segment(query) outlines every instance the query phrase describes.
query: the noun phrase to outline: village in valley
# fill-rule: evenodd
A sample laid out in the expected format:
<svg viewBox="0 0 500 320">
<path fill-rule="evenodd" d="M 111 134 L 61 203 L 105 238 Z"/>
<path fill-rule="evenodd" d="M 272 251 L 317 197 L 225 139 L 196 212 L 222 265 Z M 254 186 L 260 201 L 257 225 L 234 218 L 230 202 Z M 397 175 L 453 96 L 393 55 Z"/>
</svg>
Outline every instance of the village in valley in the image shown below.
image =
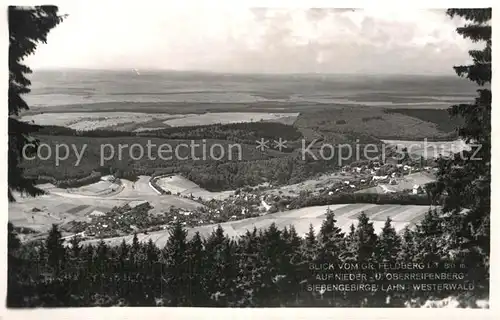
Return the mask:
<svg viewBox="0 0 500 320">
<path fill-rule="evenodd" d="M 68 240 L 75 236 L 85 239 L 110 238 L 135 234 L 147 234 L 151 232 L 167 230 L 170 225 L 179 222 L 186 227 L 191 228 L 206 225 L 211 225 L 251 218 L 302 208 L 301 200 L 307 201 L 309 197 L 331 197 L 342 194 L 356 194 L 369 193 L 388 194 L 393 193 L 425 196 L 425 184 L 432 182 L 436 169 L 426 164 L 404 164 L 393 161 L 384 164 L 379 161 L 365 161 L 361 164 L 357 163 L 344 166 L 337 172 L 320 175 L 316 178 L 294 185 L 276 186 L 266 183 L 253 187 L 245 187 L 219 195 L 210 195 L 196 196 L 199 186 L 194 193 L 187 189 L 174 195 L 201 204 L 191 210 L 172 206 L 164 210 L 157 210 L 151 215 L 152 205 L 146 200 L 131 201 L 122 206 L 112 208 L 109 212 L 92 211 L 85 220 L 73 221 L 63 226 L 63 230 L 71 234 L 65 238 Z M 161 187 L 157 183 L 158 179 L 171 178 L 162 176 L 150 179 L 152 187 L 161 195 L 172 195 L 172 191 Z M 120 183 L 120 179 L 111 177 L 114 183 Z"/>
</svg>

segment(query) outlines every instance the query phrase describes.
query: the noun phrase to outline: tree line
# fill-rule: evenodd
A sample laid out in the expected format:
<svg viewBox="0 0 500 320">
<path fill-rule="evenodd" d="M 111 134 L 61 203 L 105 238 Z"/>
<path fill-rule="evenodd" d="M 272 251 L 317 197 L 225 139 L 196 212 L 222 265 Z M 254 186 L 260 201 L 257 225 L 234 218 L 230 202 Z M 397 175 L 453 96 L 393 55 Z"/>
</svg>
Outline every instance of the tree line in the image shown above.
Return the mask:
<svg viewBox="0 0 500 320">
<path fill-rule="evenodd" d="M 413 229 L 407 228 L 401 233 L 397 233 L 388 217 L 380 234 L 376 233 L 373 224 L 364 213 L 359 216 L 356 225 L 352 224 L 348 233 L 344 233 L 337 225 L 333 212 L 327 209 L 326 218 L 317 234 L 311 225 L 306 237 L 301 237 L 292 225 L 279 230 L 274 223 L 265 230 L 249 230 L 239 238 L 229 238 L 220 225 L 205 239 L 198 233 L 190 236 L 179 222 L 171 227 L 168 241 L 162 249 L 151 242 L 140 242 L 135 234 L 131 245 L 124 241 L 118 246 L 109 246 L 102 240 L 96 245 L 82 245 L 78 237 L 72 238 L 66 247 L 58 229 L 54 224 L 45 242 L 21 244 L 10 223 L 8 237 L 8 290 L 7 303 L 9 307 L 127 306 L 195 306 L 218 307 L 302 307 L 306 306 L 353 307 L 401 307 L 411 301 L 415 307 L 428 299 L 443 298 L 452 295 L 460 296 L 463 304 L 474 307 L 474 300 L 487 296 L 489 288 L 488 272 L 483 255 L 456 255 L 449 247 L 449 241 L 445 235 L 452 226 L 435 211 L 429 211 L 422 222 Z M 323 280 L 322 272 L 312 270 L 311 266 L 326 263 L 338 266 L 346 262 L 351 265 L 413 263 L 430 264 L 437 263 L 440 267 L 410 272 L 466 272 L 465 281 L 473 285 L 473 290 L 460 292 L 448 290 L 389 292 L 382 291 L 313 291 L 314 285 L 352 283 L 337 279 Z M 385 278 L 373 280 L 375 273 L 384 271 L 376 267 L 372 270 L 362 270 L 369 280 L 360 282 L 381 286 L 396 282 Z M 409 286 L 416 281 L 398 281 Z M 336 270 L 325 273 L 351 272 Z M 444 264 L 455 266 L 444 270 Z"/>
</svg>

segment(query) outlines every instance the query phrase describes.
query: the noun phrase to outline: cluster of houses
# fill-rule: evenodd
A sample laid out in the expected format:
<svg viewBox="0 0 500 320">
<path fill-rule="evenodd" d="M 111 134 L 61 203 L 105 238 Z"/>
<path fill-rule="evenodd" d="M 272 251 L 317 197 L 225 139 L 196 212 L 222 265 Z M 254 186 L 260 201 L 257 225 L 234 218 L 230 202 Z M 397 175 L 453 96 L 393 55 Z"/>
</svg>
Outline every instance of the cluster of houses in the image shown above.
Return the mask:
<svg viewBox="0 0 500 320">
<path fill-rule="evenodd" d="M 131 203 L 119 208 L 114 208 L 108 213 L 98 212 L 90 216 L 91 222 L 77 222 L 73 231 L 84 237 L 109 237 L 137 232 L 146 232 L 164 229 L 173 223 L 178 222 L 188 227 L 192 227 L 207 224 L 219 223 L 253 217 L 270 213 L 280 210 L 287 210 L 289 205 L 281 205 L 290 201 L 294 196 L 279 194 L 267 194 L 258 188 L 248 188 L 248 190 L 240 190 L 224 199 L 217 199 L 205 200 L 200 198 L 196 199 L 191 195 L 182 195 L 184 197 L 196 200 L 205 206 L 192 210 L 185 210 L 172 207 L 162 215 L 148 215 L 149 210 L 153 207 L 146 201 Z M 331 195 L 338 193 L 353 192 L 379 185 L 391 193 L 390 186 L 398 184 L 398 179 L 413 172 L 436 170 L 430 167 L 421 167 L 404 164 L 382 164 L 378 162 L 373 162 L 367 165 L 355 166 L 344 166 L 341 171 L 346 175 L 346 179 L 315 191 L 321 194 Z M 422 186 L 414 185 L 408 192 L 415 194 L 424 193 Z"/>
<path fill-rule="evenodd" d="M 143 228 L 149 223 L 156 223 L 156 221 L 150 221 L 155 217 L 151 217 L 147 214 L 152 207 L 147 201 L 142 201 L 135 203 L 132 202 L 122 207 L 116 207 L 106 213 L 95 211 L 89 215 L 90 221 L 82 221 L 73 224 L 72 231 L 77 233 L 81 236 L 86 237 L 110 237 L 133 233 Z"/>
<path fill-rule="evenodd" d="M 343 183 L 354 189 L 360 189 L 378 185 L 385 187 L 386 192 L 396 192 L 391 189 L 384 186 L 398 185 L 398 179 L 410 174 L 423 171 L 430 172 L 434 172 L 438 169 L 427 166 L 420 166 L 404 164 L 394 163 L 389 162 L 389 163 L 382 164 L 378 162 L 374 162 L 369 165 L 359 166 L 345 166 L 342 168 L 342 172 L 347 173 L 352 173 L 361 175 L 364 174 L 364 178 L 360 179 L 356 179 L 352 181 L 347 180 Z M 424 192 L 423 186 L 418 185 L 414 185 L 409 191 L 413 194 L 419 194 Z"/>
</svg>

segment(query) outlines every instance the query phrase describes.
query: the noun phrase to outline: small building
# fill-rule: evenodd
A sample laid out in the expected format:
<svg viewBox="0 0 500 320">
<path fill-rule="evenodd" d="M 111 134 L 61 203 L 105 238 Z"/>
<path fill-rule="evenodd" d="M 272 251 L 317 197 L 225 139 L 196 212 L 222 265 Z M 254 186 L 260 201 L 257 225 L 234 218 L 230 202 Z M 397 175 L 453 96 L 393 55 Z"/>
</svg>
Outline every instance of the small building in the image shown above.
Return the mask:
<svg viewBox="0 0 500 320">
<path fill-rule="evenodd" d="M 414 194 L 418 194 L 423 192 L 423 188 L 419 185 L 417 185 L 417 184 L 413 186 L 412 193 Z"/>
<path fill-rule="evenodd" d="M 93 211 L 88 215 L 93 216 L 102 216 L 107 215 L 104 212 L 96 210 Z"/>
</svg>

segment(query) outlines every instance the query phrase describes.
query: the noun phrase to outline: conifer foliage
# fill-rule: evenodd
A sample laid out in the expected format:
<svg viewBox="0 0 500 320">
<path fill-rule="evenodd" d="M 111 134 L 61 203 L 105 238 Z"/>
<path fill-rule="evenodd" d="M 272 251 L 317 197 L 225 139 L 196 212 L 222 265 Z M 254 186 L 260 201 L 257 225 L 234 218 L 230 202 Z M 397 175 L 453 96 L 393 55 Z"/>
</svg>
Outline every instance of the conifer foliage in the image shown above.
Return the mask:
<svg viewBox="0 0 500 320">
<path fill-rule="evenodd" d="M 424 222 L 415 229 L 407 228 L 398 233 L 388 218 L 378 236 L 367 214 L 360 215 L 356 226 L 346 235 L 337 227 L 332 213 L 328 212 L 317 236 L 312 228 L 303 239 L 291 226 L 281 230 L 274 224 L 259 232 L 255 228 L 236 240 L 228 237 L 220 225 L 206 240 L 197 233 L 190 236 L 179 222 L 172 226 L 165 248 L 159 248 L 150 240 L 143 242 L 137 234 L 128 243 L 124 241 L 119 246 L 110 246 L 102 240 L 95 246 L 71 239 L 64 246 L 59 229 L 54 225 L 46 241 L 35 245 L 21 245 L 13 228 L 9 228 L 8 307 L 48 306 L 168 306 L 249 307 L 337 306 L 341 307 L 384 306 L 402 307 L 409 300 L 415 298 L 415 292 L 349 291 L 326 292 L 322 290 L 310 290 L 317 284 L 373 283 L 374 274 L 382 270 L 379 264 L 392 265 L 399 263 L 440 263 L 439 267 L 424 272 L 446 272 L 441 262 L 449 262 L 448 257 L 433 240 L 440 227 L 435 213 L 430 211 Z M 325 278 L 325 274 L 364 273 L 369 280 L 344 282 Z M 488 295 L 485 279 L 475 274 L 470 281 L 478 284 L 472 293 L 477 299 Z M 341 265 L 370 264 L 374 265 L 376 270 L 361 270 L 339 271 Z M 423 301 L 430 297 L 447 297 L 451 292 L 421 291 L 416 294 Z M 310 266 L 335 265 L 334 271 L 317 271 Z M 37 264 L 31 263 L 40 252 L 42 257 Z M 387 285 L 392 282 L 381 279 L 376 285 Z"/>
<path fill-rule="evenodd" d="M 25 75 L 32 73 L 31 69 L 22 62 L 24 58 L 34 53 L 39 43 L 46 43 L 48 32 L 64 20 L 64 16 L 58 15 L 58 8 L 54 6 L 38 6 L 29 8 L 14 6 L 9 6 L 8 11 L 9 37 L 9 80 L 8 101 L 9 115 L 8 130 L 9 134 L 8 173 L 8 196 L 10 201 L 15 201 L 12 191 L 16 191 L 34 196 L 43 192 L 35 186 L 33 181 L 25 178 L 20 164 L 23 159 L 23 148 L 30 143 L 36 144 L 35 140 L 28 135 L 38 130 L 36 126 L 14 119 L 20 112 L 29 108 L 22 95 L 29 93 L 31 82 Z M 32 156 L 36 148 L 28 147 L 25 151 L 28 156 Z"/>
<path fill-rule="evenodd" d="M 491 167 L 491 104 L 492 96 L 490 88 L 492 72 L 491 67 L 492 59 L 491 19 L 492 11 L 490 7 L 482 9 L 448 9 L 447 14 L 451 17 L 461 18 L 466 21 L 464 26 L 457 28 L 457 32 L 465 38 L 484 45 L 483 50 L 472 50 L 468 52 L 473 61 L 473 64 L 453 67 L 458 75 L 476 83 L 479 87 L 475 101 L 469 104 L 460 104 L 453 106 L 450 110 L 451 116 L 464 118 L 464 126 L 458 129 L 460 137 L 467 143 L 471 145 L 471 151 L 464 151 L 461 156 L 456 155 L 450 159 L 442 159 L 439 165 L 440 169 L 437 185 L 439 190 L 445 194 L 443 205 L 444 212 L 452 213 L 449 220 L 449 227 L 459 238 L 449 250 L 478 250 L 485 256 L 489 255 L 490 221 Z"/>
</svg>

